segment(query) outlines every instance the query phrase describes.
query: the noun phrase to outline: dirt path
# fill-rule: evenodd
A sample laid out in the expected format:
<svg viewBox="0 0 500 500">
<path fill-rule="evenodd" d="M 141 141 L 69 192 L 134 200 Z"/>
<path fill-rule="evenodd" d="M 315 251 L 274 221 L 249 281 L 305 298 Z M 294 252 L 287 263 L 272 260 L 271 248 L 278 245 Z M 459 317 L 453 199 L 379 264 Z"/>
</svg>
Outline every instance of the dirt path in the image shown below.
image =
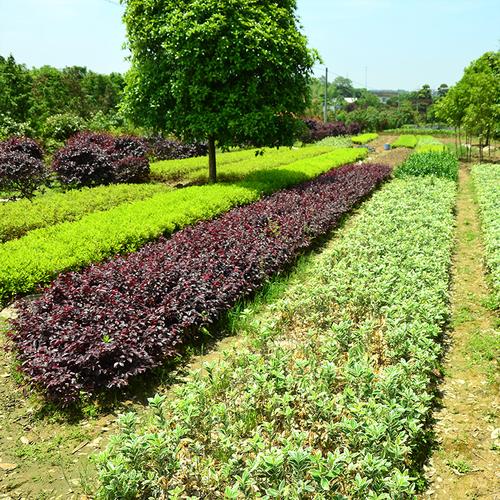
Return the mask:
<svg viewBox="0 0 500 500">
<path fill-rule="evenodd" d="M 462 166 L 457 207 L 457 238 L 453 268 L 452 301 L 452 323 L 448 341 L 450 345 L 445 360 L 445 378 L 441 388 L 443 394 L 442 407 L 437 413 L 436 435 L 439 446 L 432 457 L 428 471 L 430 486 L 424 498 L 441 499 L 463 499 L 474 498 L 500 499 L 499 421 L 498 372 L 495 362 L 495 315 L 486 307 L 489 292 L 485 278 L 483 263 L 484 257 L 477 208 L 474 198 L 468 167 Z"/>
</svg>

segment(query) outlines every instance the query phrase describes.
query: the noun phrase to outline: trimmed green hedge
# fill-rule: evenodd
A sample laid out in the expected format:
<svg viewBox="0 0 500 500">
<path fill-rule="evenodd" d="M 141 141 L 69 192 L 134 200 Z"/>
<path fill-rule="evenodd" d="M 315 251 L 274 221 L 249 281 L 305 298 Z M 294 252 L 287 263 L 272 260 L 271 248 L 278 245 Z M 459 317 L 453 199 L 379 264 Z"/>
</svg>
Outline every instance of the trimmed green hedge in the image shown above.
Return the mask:
<svg viewBox="0 0 500 500">
<path fill-rule="evenodd" d="M 280 167 L 247 175 L 245 181 L 235 184 L 221 184 L 191 187 L 158 194 L 142 201 L 121 205 L 107 211 L 90 214 L 75 222 L 69 222 L 29 232 L 26 236 L 0 245 L 0 303 L 4 303 L 14 296 L 31 292 L 40 284 L 47 283 L 61 272 L 81 268 L 92 263 L 101 261 L 116 254 L 135 251 L 147 242 L 201 220 L 211 219 L 235 206 L 250 203 L 261 196 L 315 177 L 331 168 L 355 161 L 366 156 L 367 149 L 337 149 L 330 153 L 302 160 Z"/>
<path fill-rule="evenodd" d="M 483 164 L 481 165 L 475 165 L 472 169 L 472 177 L 480 211 L 480 217 L 485 249 L 485 259 L 491 278 L 495 307 L 500 308 L 500 164 Z"/>
<path fill-rule="evenodd" d="M 423 479 L 419 463 L 433 441 L 428 427 L 433 409 L 434 380 L 442 349 L 438 341 L 448 317 L 449 280 L 454 228 L 455 183 L 444 178 L 411 178 L 392 181 L 360 208 L 358 217 L 333 240 L 330 246 L 297 275 L 268 307 L 247 307 L 235 325 L 244 330 L 243 340 L 220 360 L 192 373 L 169 395 L 150 398 L 150 410 L 141 422 L 133 412 L 120 417 L 121 432 L 110 439 L 107 450 L 96 457 L 100 482 L 97 499 L 132 498 L 413 498 Z"/>
<path fill-rule="evenodd" d="M 53 225 L 67 221 L 75 221 L 92 212 L 104 211 L 124 203 L 145 199 L 159 193 L 169 191 L 168 187 L 158 184 L 119 184 L 92 188 L 83 188 L 62 193 L 58 192 L 51 192 L 38 196 L 31 201 L 24 199 L 6 203 L 0 203 L 0 242 L 21 237 L 31 230 Z"/>
</svg>

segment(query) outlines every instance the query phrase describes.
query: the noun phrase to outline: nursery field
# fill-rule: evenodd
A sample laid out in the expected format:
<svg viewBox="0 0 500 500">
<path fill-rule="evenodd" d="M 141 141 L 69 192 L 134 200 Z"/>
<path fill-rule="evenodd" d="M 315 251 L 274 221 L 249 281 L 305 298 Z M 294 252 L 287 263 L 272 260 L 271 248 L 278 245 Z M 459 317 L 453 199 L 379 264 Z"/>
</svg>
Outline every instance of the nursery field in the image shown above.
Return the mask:
<svg viewBox="0 0 500 500">
<path fill-rule="evenodd" d="M 420 494 L 443 499 L 465 490 L 469 496 L 494 494 L 499 428 L 494 404 L 498 383 L 495 311 L 498 307 L 500 256 L 499 165 L 462 166 L 438 139 L 424 135 L 380 137 L 373 133 L 351 138 L 331 138 L 297 149 L 219 153 L 219 184 L 206 185 L 206 157 L 162 161 L 151 164 L 153 183 L 121 184 L 37 193 L 32 201 L 19 200 L 0 204 L 0 300 L 5 308 L 0 319 L 5 350 L 0 356 L 0 414 L 4 431 L 0 437 L 0 496 L 7 498 L 413 498 Z M 448 439 L 454 426 L 472 435 L 471 427 L 453 420 L 459 407 L 453 393 L 474 387 L 475 405 L 490 410 L 480 437 L 469 439 L 465 448 Z M 472 276 L 481 294 L 471 302 Z M 399 142 L 401 147 L 384 152 L 384 142 Z M 371 152 L 348 144 L 372 144 Z M 462 340 L 449 349 L 453 335 Z"/>
</svg>

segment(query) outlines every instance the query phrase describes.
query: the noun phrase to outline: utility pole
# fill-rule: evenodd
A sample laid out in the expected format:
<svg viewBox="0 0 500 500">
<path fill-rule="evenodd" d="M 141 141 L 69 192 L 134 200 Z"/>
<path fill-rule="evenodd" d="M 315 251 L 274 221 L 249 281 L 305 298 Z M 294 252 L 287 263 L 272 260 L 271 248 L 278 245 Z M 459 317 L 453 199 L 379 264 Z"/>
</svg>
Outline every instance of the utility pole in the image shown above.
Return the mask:
<svg viewBox="0 0 500 500">
<path fill-rule="evenodd" d="M 325 73 L 325 80 L 324 99 L 324 123 L 328 122 L 327 121 L 327 110 L 328 112 L 327 105 L 327 101 L 328 81 L 328 69 L 326 66 Z"/>
<path fill-rule="evenodd" d="M 365 66 L 365 89 L 368 90 L 367 85 L 367 66 Z"/>
</svg>

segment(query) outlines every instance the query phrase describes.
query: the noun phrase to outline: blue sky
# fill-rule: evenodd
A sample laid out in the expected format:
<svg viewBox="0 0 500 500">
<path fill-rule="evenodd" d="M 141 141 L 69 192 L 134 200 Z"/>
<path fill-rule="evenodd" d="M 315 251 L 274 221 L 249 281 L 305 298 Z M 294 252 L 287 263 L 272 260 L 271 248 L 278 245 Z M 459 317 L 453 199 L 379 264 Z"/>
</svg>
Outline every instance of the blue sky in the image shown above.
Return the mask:
<svg viewBox="0 0 500 500">
<path fill-rule="evenodd" d="M 427 82 L 434 88 L 441 83 L 453 84 L 459 79 L 465 66 L 486 51 L 500 49 L 500 0 L 298 0 L 298 13 L 311 47 L 318 49 L 333 78 L 337 75 L 348 76 L 359 86 L 364 86 L 366 68 L 368 88 L 414 89 Z M 121 21 L 122 8 L 116 0 L 0 0 L 0 55 L 12 53 L 17 60 L 30 66 L 52 65 L 60 68 L 69 65 L 83 65 L 98 72 L 125 71 L 128 66 L 122 46 L 125 40 L 125 31 Z M 318 65 L 318 74 L 324 69 Z"/>
</svg>

